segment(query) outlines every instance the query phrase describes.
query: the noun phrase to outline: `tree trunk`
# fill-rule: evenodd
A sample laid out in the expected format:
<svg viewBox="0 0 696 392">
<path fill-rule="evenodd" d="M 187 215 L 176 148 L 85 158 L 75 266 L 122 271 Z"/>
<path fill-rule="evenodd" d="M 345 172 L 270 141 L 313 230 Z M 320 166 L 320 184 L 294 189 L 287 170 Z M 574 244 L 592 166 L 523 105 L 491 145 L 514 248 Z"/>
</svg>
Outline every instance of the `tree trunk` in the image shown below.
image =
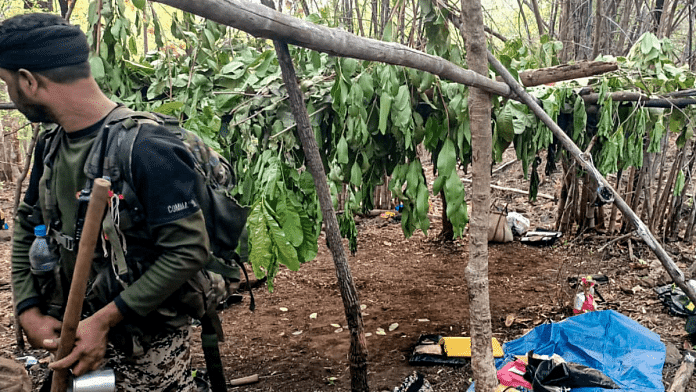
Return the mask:
<svg viewBox="0 0 696 392">
<path fill-rule="evenodd" d="M 390 1 L 388 0 L 382 0 L 381 4 L 380 25 L 380 33 L 378 37 L 379 39 L 383 38 L 383 35 L 386 24 L 387 24 L 390 12 Z"/>
<path fill-rule="evenodd" d="M 602 16 L 602 0 L 598 0 L 596 3 L 596 9 L 594 21 L 594 38 L 593 47 L 592 60 L 596 58 L 600 52 L 600 39 L 602 36 L 602 22 L 601 24 Z"/>
<path fill-rule="evenodd" d="M 68 11 L 68 0 L 58 0 L 59 6 L 61 11 L 61 15 L 64 19 Z"/>
<path fill-rule="evenodd" d="M 617 208 L 615 204 L 613 204 L 611 210 L 609 224 L 607 233 L 610 235 L 613 235 L 615 224 L 616 224 Z M 619 169 L 619 170 L 616 176 L 616 182 L 615 189 L 619 189 L 620 184 L 623 173 L 623 169 Z"/>
<path fill-rule="evenodd" d="M 524 26 L 524 30 L 526 31 L 528 39 L 531 43 L 532 40 L 530 30 L 524 11 L 522 0 L 517 0 L 518 2 L 519 9 L 520 11 L 519 12 L 523 20 Z"/>
<path fill-rule="evenodd" d="M 291 57 L 286 43 L 275 40 L 274 44 L 293 113 L 309 170 L 313 177 L 319 200 L 324 221 L 328 244 L 334 260 L 339 287 L 343 301 L 345 314 L 349 328 L 351 341 L 349 356 L 351 379 L 351 391 L 356 392 L 365 392 L 369 391 L 367 379 L 367 358 L 368 352 L 358 294 L 346 257 L 341 238 L 339 227 L 335 213 L 326 176 L 304 101 L 297 79 Z"/>
<path fill-rule="evenodd" d="M 101 22 L 101 18 L 103 6 L 103 0 L 97 0 L 97 20 L 94 26 L 93 37 L 94 41 L 95 53 L 100 54 L 101 34 L 101 29 L 102 25 Z M 73 0 L 76 1 L 78 0 Z"/>
<path fill-rule="evenodd" d="M 543 19 L 540 12 L 537 0 L 531 0 L 532 8 L 532 10 L 535 16 L 539 34 L 541 37 L 545 32 Z"/>
<path fill-rule="evenodd" d="M 656 0 L 655 4 L 655 8 L 653 11 L 653 18 L 652 32 L 657 35 L 659 30 L 659 27 L 661 22 L 664 5 L 664 0 Z"/>
<path fill-rule="evenodd" d="M 496 369 L 493 362 L 491 316 L 489 298 L 488 267 L 488 217 L 489 211 L 492 150 L 491 115 L 490 97 L 486 92 L 472 87 L 469 91 L 469 111 L 472 133 L 472 166 L 474 182 L 472 188 L 472 210 L 469 235 L 469 260 L 465 273 L 469 295 L 469 306 L 472 355 L 472 365 L 473 377 L 477 384 L 476 389 L 480 391 L 493 391 L 497 385 Z M 465 38 L 467 50 L 466 58 L 470 69 L 483 75 L 488 75 L 487 53 L 480 0 L 462 0 L 461 5 L 465 23 L 461 32 Z"/>
<path fill-rule="evenodd" d="M 695 7 L 696 3 L 696 0 L 691 0 L 690 4 L 688 5 L 689 9 L 689 22 L 687 44 L 687 51 L 688 55 L 687 62 L 691 71 L 696 72 L 696 55 L 694 55 L 693 48 L 694 26 L 694 21 L 696 18 L 696 11 Z"/>
<path fill-rule="evenodd" d="M 556 36 L 555 26 L 557 18 L 559 5 L 560 0 L 554 0 L 553 3 L 550 17 L 549 18 L 549 36 L 554 39 L 559 39 Z"/>
<path fill-rule="evenodd" d="M 148 39 L 148 23 L 147 9 L 148 5 L 147 0 L 146 0 L 145 4 L 143 8 L 142 16 L 143 30 L 143 54 L 147 54 L 149 50 Z"/>
<path fill-rule="evenodd" d="M 352 1 L 350 0 L 342 0 L 343 21 L 344 27 L 345 25 L 346 30 L 352 33 L 353 32 L 352 13 Z"/>
<path fill-rule="evenodd" d="M 616 16 L 620 19 L 619 28 L 619 37 L 613 52 L 617 54 L 622 54 L 626 53 L 630 47 L 630 41 L 628 46 L 625 45 L 628 37 L 628 33 L 630 18 L 632 10 L 633 4 L 633 0 L 625 0 L 625 4 L 623 8 L 618 6 L 618 9 L 622 11 Z"/>
<path fill-rule="evenodd" d="M 381 33 L 379 26 L 379 17 L 378 19 L 379 13 L 378 0 L 371 0 L 372 13 L 371 14 L 371 35 L 374 37 L 378 37 Z"/>
<path fill-rule="evenodd" d="M 453 226 L 450 220 L 448 219 L 446 211 L 447 209 L 447 203 L 443 189 L 440 192 L 440 197 L 442 204 L 441 218 L 442 222 L 442 230 L 438 236 L 439 239 L 443 241 L 452 241 L 454 238 L 454 231 Z"/>
</svg>

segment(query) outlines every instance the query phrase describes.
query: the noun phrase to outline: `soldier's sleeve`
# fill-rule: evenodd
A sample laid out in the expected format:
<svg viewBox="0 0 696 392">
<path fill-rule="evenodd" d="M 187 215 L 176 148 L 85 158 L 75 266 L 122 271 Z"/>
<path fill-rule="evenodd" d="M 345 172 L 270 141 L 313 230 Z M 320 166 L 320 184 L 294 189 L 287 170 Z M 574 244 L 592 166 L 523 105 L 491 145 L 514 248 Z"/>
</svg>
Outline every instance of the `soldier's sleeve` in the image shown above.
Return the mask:
<svg viewBox="0 0 696 392">
<path fill-rule="evenodd" d="M 184 218 L 154 227 L 153 232 L 158 247 L 162 247 L 165 251 L 147 271 L 136 281 L 122 292 L 115 300 L 117 307 L 127 317 L 132 312 L 140 316 L 145 316 L 155 309 L 184 283 L 192 277 L 203 267 L 208 255 L 208 241 L 202 211 L 198 211 Z"/>
</svg>

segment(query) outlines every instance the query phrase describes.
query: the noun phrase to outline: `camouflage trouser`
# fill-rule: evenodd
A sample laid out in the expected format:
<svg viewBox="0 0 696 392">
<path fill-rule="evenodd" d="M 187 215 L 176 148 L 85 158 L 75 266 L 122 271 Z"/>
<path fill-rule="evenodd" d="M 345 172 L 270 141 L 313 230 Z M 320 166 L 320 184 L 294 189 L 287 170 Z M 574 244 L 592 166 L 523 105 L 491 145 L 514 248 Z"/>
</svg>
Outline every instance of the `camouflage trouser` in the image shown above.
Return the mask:
<svg viewBox="0 0 696 392">
<path fill-rule="evenodd" d="M 105 358 L 105 367 L 113 369 L 116 375 L 116 392 L 136 392 L 149 391 L 172 392 L 191 392 L 196 391 L 195 383 L 191 373 L 190 342 L 190 326 L 184 326 L 177 330 L 156 335 L 147 344 L 143 344 L 144 354 L 137 356 L 127 356 L 109 343 Z"/>
</svg>

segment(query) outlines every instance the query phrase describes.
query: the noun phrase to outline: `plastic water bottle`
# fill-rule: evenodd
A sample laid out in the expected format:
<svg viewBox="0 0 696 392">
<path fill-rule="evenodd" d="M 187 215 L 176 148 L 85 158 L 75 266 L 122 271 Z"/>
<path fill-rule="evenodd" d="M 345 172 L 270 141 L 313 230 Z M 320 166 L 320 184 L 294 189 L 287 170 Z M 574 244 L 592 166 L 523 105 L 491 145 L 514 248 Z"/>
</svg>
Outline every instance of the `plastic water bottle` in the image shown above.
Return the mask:
<svg viewBox="0 0 696 392">
<path fill-rule="evenodd" d="M 29 257 L 32 273 L 36 275 L 45 275 L 52 274 L 55 267 L 58 261 L 58 256 L 49 248 L 49 240 L 47 236 L 47 229 L 45 225 L 39 225 L 34 228 L 34 232 L 36 237 L 30 248 Z"/>
</svg>

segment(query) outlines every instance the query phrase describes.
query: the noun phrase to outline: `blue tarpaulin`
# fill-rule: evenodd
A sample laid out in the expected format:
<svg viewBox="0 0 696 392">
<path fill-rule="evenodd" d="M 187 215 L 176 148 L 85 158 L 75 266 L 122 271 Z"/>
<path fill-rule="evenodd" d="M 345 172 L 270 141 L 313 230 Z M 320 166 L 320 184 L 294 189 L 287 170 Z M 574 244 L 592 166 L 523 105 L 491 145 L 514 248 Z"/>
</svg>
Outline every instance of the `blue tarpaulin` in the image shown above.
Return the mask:
<svg viewBox="0 0 696 392">
<path fill-rule="evenodd" d="M 614 391 L 647 391 L 664 392 L 664 386 L 662 382 L 662 371 L 665 359 L 665 347 L 659 336 L 628 317 L 612 310 L 605 310 L 576 315 L 558 323 L 542 324 L 520 338 L 502 345 L 505 356 L 496 363 L 498 368 L 517 355 L 524 355 L 533 350 L 535 354 L 547 355 L 558 354 L 566 361 L 591 367 L 601 371 L 622 388 Z M 606 392 L 611 390 L 599 388 L 573 388 L 578 392 Z"/>
</svg>

